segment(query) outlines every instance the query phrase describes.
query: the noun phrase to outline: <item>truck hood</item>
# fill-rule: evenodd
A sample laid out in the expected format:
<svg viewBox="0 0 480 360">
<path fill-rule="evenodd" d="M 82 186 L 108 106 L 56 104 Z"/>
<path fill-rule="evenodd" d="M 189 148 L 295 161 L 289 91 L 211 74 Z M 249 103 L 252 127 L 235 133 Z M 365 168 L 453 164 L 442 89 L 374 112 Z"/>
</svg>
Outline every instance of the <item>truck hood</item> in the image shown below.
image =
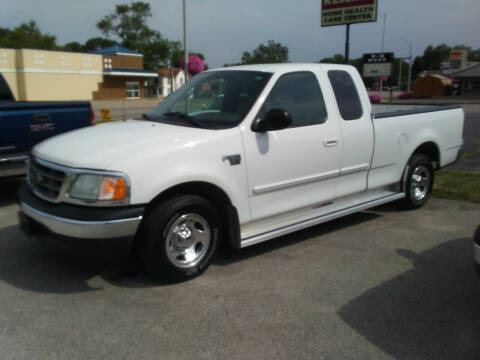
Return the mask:
<svg viewBox="0 0 480 360">
<path fill-rule="evenodd" d="M 51 138 L 37 145 L 33 150 L 33 154 L 38 157 L 58 164 L 70 167 L 103 170 L 107 170 L 116 162 L 132 156 L 137 156 L 143 152 L 169 152 L 187 146 L 193 146 L 200 142 L 207 141 L 219 133 L 216 131 L 137 120 L 128 120 L 99 125 L 74 131 Z"/>
</svg>

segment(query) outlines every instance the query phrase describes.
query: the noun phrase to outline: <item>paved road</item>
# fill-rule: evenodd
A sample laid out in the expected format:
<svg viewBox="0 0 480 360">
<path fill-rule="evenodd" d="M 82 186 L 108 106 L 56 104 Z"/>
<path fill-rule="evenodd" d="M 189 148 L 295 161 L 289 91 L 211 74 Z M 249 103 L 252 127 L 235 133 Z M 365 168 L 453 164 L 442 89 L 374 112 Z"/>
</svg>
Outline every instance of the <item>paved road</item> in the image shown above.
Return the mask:
<svg viewBox="0 0 480 360">
<path fill-rule="evenodd" d="M 464 136 L 464 145 L 465 155 L 463 159 L 451 167 L 451 169 L 480 171 L 480 104 L 475 105 L 463 105 L 465 113 Z"/>
<path fill-rule="evenodd" d="M 101 121 L 101 109 L 109 109 L 113 120 L 141 119 L 143 113 L 148 113 L 154 109 L 158 104 L 162 100 L 158 99 L 141 99 L 137 100 L 128 100 L 122 101 L 118 100 L 104 101 L 92 101 L 92 107 L 95 113 L 96 121 Z"/>
<path fill-rule="evenodd" d="M 473 271 L 471 257 L 471 236 L 480 219 L 480 205 L 432 199 L 424 209 L 411 212 L 397 212 L 392 206 L 361 213 L 219 258 L 203 276 L 187 283 L 173 285 L 157 284 L 142 276 L 113 282 L 106 276 L 103 262 L 61 255 L 46 249 L 20 233 L 16 224 L 14 196 L 19 180 L 2 180 L 0 187 L 0 359 L 342 359 L 478 359 L 480 355 L 480 282 Z"/>
</svg>

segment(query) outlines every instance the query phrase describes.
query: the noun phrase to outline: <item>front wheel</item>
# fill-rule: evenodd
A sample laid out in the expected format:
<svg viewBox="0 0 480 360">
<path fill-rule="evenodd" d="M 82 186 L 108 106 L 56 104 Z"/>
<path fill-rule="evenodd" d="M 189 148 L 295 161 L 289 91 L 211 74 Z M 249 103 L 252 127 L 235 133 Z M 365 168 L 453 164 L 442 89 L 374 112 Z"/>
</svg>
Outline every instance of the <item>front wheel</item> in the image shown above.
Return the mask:
<svg viewBox="0 0 480 360">
<path fill-rule="evenodd" d="M 205 199 L 199 196 L 187 195 L 168 200 L 156 207 L 146 216 L 141 233 L 140 256 L 147 272 L 159 279 L 170 281 L 184 281 L 199 275 L 209 266 L 218 246 L 219 221 L 217 213 L 211 204 Z"/>
<path fill-rule="evenodd" d="M 433 166 L 430 158 L 422 154 L 415 154 L 410 158 L 405 189 L 405 197 L 402 201 L 402 206 L 407 209 L 416 209 L 422 207 L 428 200 L 432 192 L 434 180 L 434 175 Z"/>
</svg>

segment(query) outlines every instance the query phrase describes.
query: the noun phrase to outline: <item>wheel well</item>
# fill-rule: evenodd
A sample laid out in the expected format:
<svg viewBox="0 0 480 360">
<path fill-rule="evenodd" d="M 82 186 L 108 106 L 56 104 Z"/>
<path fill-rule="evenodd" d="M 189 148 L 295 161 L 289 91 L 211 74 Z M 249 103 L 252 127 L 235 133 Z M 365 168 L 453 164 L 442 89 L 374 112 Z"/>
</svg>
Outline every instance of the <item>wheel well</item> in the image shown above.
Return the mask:
<svg viewBox="0 0 480 360">
<path fill-rule="evenodd" d="M 434 168 L 438 169 L 440 166 L 440 153 L 437 145 L 433 142 L 426 142 L 418 147 L 414 152 L 412 155 L 418 154 L 422 154 L 428 156 L 434 164 Z"/>
<path fill-rule="evenodd" d="M 174 186 L 164 191 L 155 197 L 147 206 L 144 217 L 148 216 L 149 212 L 160 203 L 166 200 L 177 196 L 186 195 L 196 195 L 204 198 L 209 201 L 217 211 L 220 218 L 224 235 L 233 246 L 238 247 L 240 242 L 240 232 L 238 214 L 229 197 L 222 189 L 217 186 L 210 183 L 202 182 L 189 182 Z"/>
</svg>

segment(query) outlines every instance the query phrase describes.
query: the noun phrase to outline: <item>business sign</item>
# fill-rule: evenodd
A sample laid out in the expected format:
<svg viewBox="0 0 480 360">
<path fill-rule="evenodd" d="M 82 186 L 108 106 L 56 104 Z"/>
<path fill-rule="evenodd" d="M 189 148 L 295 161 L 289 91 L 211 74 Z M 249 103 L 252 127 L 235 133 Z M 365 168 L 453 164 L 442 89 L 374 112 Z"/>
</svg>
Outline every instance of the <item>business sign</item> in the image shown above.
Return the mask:
<svg viewBox="0 0 480 360">
<path fill-rule="evenodd" d="M 364 64 L 363 75 L 365 77 L 376 77 L 391 76 L 392 70 L 392 64 L 394 60 L 394 53 L 373 53 L 369 54 L 363 54 L 363 60 Z"/>
<path fill-rule="evenodd" d="M 321 26 L 323 27 L 356 23 L 375 22 L 377 21 L 377 10 L 378 0 L 322 0 Z"/>
<path fill-rule="evenodd" d="M 451 51 L 450 56 L 450 68 L 453 69 L 459 69 L 464 67 L 467 61 L 468 53 L 468 51 L 464 49 L 455 49 Z"/>
</svg>

